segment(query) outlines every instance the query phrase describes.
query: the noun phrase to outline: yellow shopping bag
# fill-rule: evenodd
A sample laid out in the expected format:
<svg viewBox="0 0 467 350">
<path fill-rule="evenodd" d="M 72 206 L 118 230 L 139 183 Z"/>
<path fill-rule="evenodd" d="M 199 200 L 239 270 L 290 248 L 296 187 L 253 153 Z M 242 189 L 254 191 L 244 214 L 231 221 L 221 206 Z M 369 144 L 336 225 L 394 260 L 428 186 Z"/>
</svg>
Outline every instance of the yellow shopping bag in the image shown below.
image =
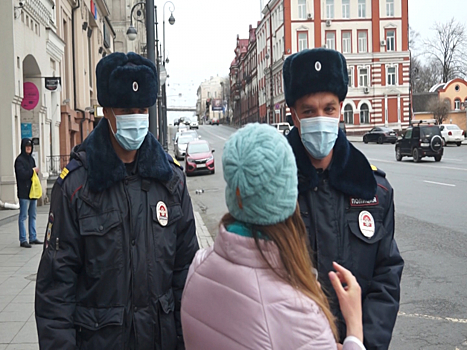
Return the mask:
<svg viewBox="0 0 467 350">
<path fill-rule="evenodd" d="M 29 195 L 30 200 L 31 199 L 38 199 L 42 197 L 42 189 L 39 178 L 36 172 L 34 170 L 31 180 L 32 180 L 31 187 Z"/>
</svg>

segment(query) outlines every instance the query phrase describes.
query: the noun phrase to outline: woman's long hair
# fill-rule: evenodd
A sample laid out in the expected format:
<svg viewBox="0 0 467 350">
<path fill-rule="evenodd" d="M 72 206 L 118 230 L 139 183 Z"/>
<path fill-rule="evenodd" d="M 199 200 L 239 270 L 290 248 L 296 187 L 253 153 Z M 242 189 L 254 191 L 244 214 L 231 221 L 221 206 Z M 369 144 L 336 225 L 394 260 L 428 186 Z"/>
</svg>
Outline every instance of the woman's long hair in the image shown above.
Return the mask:
<svg viewBox="0 0 467 350">
<path fill-rule="evenodd" d="M 265 226 L 251 225 L 252 234 L 255 240 L 256 245 L 262 256 L 271 269 L 282 279 L 317 303 L 328 320 L 335 338 L 338 339 L 334 316 L 331 313 L 328 301 L 317 280 L 313 272 L 313 265 L 310 256 L 306 228 L 300 214 L 298 203 L 294 214 L 284 221 L 277 224 Z M 275 243 L 279 251 L 281 261 L 285 269 L 285 273 L 277 270 L 272 265 L 261 248 L 258 232 L 265 236 Z M 220 223 L 226 227 L 237 221 L 231 214 L 226 213 Z"/>
</svg>

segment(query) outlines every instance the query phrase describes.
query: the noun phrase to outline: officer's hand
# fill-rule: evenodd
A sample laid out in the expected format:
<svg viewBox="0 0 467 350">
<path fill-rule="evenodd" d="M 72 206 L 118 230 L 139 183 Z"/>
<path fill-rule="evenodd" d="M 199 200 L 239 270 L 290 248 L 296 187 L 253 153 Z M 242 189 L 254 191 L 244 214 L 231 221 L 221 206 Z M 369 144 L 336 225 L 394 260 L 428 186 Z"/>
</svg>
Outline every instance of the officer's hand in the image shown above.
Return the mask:
<svg viewBox="0 0 467 350">
<path fill-rule="evenodd" d="M 362 308 L 361 303 L 361 289 L 356 279 L 351 272 L 335 262 L 333 262 L 333 266 L 337 272 L 329 271 L 329 277 L 338 297 L 340 308 L 346 323 L 347 329 L 347 336 L 354 336 L 363 342 Z"/>
</svg>

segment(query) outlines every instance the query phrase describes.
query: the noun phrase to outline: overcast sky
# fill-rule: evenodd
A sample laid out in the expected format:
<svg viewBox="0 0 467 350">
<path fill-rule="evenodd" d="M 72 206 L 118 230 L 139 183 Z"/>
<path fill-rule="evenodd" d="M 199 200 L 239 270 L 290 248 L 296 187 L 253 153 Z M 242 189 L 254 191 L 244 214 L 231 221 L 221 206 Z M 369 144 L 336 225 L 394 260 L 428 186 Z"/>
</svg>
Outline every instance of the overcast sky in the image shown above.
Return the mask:
<svg viewBox="0 0 467 350">
<path fill-rule="evenodd" d="M 176 20 L 173 26 L 167 24 L 170 16 L 170 2 L 165 5 L 166 56 L 170 61 L 167 67 L 169 76 L 167 93 L 168 97 L 168 105 L 187 105 L 196 106 L 196 92 L 200 83 L 212 76 L 228 76 L 230 64 L 233 60 L 237 34 L 242 38 L 247 38 L 250 23 L 254 26 L 261 18 L 259 0 L 173 0 L 175 7 L 173 14 Z M 454 17 L 458 21 L 466 22 L 463 18 L 467 12 L 467 0 L 409 0 L 409 25 L 421 35 L 420 41 L 433 35 L 432 26 L 436 21 L 445 22 Z M 158 6 L 159 30 L 159 38 L 162 39 L 163 2 L 155 1 Z M 172 112 L 170 120 L 176 116 Z M 181 93 L 183 97 L 177 97 Z"/>
</svg>

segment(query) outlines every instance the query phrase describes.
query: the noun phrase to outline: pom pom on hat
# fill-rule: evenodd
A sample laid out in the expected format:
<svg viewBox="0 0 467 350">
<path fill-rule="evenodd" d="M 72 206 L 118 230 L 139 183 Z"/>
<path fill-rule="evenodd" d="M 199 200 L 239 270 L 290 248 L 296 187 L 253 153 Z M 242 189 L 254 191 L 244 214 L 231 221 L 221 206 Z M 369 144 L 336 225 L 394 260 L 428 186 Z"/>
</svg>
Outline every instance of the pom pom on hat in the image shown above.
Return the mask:
<svg viewBox="0 0 467 350">
<path fill-rule="evenodd" d="M 292 149 L 284 136 L 268 125 L 255 123 L 249 124 L 232 135 L 225 144 L 222 159 L 224 178 L 227 184 L 225 191 L 226 203 L 230 213 L 235 219 L 245 223 L 260 225 L 272 225 L 283 221 L 292 215 L 296 209 L 298 193 L 297 167 Z"/>
<path fill-rule="evenodd" d="M 312 93 L 323 92 L 331 92 L 338 96 L 340 102 L 344 101 L 348 91 L 348 77 L 347 64 L 345 58 L 340 52 L 333 50 L 321 48 L 303 50 L 288 57 L 285 61 L 283 66 L 284 86 L 286 102 L 289 107 L 294 107 L 296 101 L 302 97 Z"/>
</svg>

